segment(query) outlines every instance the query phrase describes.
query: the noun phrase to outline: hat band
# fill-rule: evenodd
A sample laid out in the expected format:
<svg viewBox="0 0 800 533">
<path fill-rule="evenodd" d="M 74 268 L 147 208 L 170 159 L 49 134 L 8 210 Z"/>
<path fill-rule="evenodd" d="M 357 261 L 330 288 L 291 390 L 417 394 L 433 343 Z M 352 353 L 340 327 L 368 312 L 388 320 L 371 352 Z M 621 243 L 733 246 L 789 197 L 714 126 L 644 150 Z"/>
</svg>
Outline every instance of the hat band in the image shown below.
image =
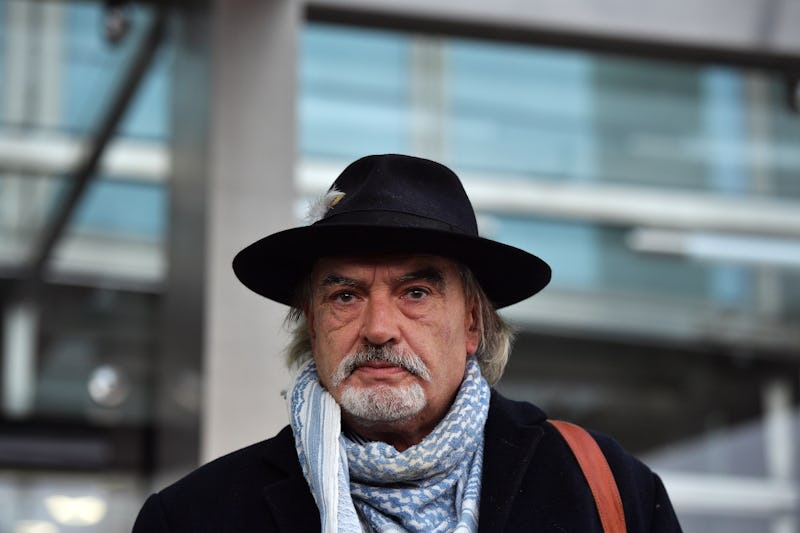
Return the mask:
<svg viewBox="0 0 800 533">
<path fill-rule="evenodd" d="M 314 223 L 313 226 L 332 225 L 361 225 L 395 227 L 429 229 L 452 232 L 467 235 L 477 236 L 477 231 L 470 232 L 456 225 L 443 221 L 412 213 L 395 211 L 369 209 L 371 210 L 349 211 L 328 216 Z"/>
</svg>

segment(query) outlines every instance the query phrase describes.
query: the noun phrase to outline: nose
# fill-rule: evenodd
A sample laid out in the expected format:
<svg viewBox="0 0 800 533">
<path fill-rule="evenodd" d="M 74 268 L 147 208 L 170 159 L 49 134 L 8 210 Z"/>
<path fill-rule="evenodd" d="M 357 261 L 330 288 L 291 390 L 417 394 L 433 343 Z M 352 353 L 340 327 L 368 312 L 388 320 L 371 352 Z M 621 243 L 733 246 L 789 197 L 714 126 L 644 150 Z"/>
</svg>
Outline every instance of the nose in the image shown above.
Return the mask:
<svg viewBox="0 0 800 533">
<path fill-rule="evenodd" d="M 381 345 L 389 343 L 396 343 L 399 339 L 398 321 L 397 311 L 394 306 L 390 297 L 381 295 L 374 295 L 369 298 L 364 310 L 361 335 L 366 343 L 374 345 Z"/>
</svg>

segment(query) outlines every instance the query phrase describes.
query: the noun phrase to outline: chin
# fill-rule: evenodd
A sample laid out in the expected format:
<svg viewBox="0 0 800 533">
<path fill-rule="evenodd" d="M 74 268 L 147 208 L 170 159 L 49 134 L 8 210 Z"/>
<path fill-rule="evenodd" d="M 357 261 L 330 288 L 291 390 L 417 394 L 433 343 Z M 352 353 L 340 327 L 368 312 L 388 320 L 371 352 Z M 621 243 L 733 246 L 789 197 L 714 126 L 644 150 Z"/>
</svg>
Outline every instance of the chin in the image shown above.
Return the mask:
<svg viewBox="0 0 800 533">
<path fill-rule="evenodd" d="M 342 391 L 340 401 L 341 408 L 352 416 L 364 422 L 374 424 L 398 422 L 412 418 L 419 414 L 428 404 L 422 388 L 418 383 L 403 386 L 377 385 L 366 387 L 345 386 Z"/>
</svg>

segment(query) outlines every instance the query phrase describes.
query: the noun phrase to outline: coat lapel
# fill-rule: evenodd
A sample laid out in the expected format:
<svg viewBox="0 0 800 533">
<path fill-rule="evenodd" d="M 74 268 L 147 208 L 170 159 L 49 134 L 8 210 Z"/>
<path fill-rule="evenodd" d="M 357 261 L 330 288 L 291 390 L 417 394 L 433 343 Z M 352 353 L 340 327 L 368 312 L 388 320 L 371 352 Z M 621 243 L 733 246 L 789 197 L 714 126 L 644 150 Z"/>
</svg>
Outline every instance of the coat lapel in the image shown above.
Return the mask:
<svg viewBox="0 0 800 533">
<path fill-rule="evenodd" d="M 303 476 L 289 478 L 265 487 L 263 494 L 279 532 L 294 533 L 301 531 L 306 532 L 321 531 L 320 520 L 317 507 Z"/>
<path fill-rule="evenodd" d="M 544 433 L 540 423 L 545 419 L 543 412 L 540 416 L 520 418 L 512 410 L 512 403 L 493 391 L 485 430 L 484 459 L 482 478 L 481 500 L 479 518 L 479 531 L 499 532 L 504 530 L 513 506 L 513 502 L 518 492 L 538 444 Z"/>
<path fill-rule="evenodd" d="M 270 468 L 282 474 L 282 479 L 272 482 L 265 486 L 262 492 L 269 511 L 277 527 L 277 532 L 294 533 L 300 531 L 306 532 L 320 531 L 320 521 L 318 509 L 303 475 L 296 453 L 291 429 L 287 426 L 270 442 L 270 446 L 264 450 L 264 460 Z"/>
</svg>

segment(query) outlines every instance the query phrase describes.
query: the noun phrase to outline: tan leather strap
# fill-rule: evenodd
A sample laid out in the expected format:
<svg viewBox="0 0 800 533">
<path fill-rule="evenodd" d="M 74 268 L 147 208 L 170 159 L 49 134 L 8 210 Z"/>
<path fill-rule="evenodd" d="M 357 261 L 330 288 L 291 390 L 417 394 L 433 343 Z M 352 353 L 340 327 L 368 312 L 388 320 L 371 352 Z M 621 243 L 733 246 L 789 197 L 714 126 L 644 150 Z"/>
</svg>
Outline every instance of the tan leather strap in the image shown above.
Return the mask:
<svg viewBox="0 0 800 533">
<path fill-rule="evenodd" d="M 579 464 L 594 497 L 602 526 L 605 533 L 626 533 L 626 528 L 623 506 L 614 476 L 603 453 L 594 439 L 588 432 L 579 426 L 564 421 L 548 420 L 560 433 L 571 449 Z"/>
</svg>

